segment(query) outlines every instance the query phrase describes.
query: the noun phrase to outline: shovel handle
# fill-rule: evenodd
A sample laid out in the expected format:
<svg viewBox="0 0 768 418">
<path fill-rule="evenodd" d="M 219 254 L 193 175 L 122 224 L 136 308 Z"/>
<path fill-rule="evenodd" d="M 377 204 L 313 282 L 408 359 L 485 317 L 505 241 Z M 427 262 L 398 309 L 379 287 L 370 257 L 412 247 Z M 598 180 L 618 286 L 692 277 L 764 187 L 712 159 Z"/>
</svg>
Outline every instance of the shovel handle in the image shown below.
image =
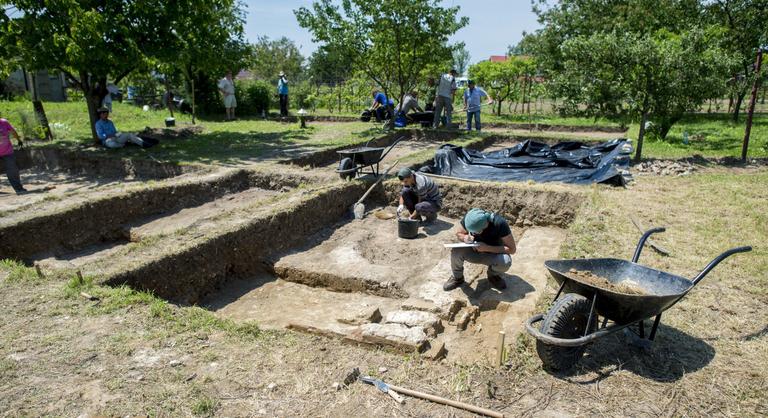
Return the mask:
<svg viewBox="0 0 768 418">
<path fill-rule="evenodd" d="M 370 193 L 375 187 L 377 185 L 382 181 L 391 170 L 393 168 L 399 163 L 399 160 L 396 160 L 391 166 L 386 169 L 384 173 L 380 175 L 376 182 L 371 186 L 369 188 L 365 193 L 355 204 L 356 205 L 362 202 Z"/>
<path fill-rule="evenodd" d="M 410 396 L 431 401 L 437 403 L 450 406 L 494 418 L 504 418 L 503 414 L 499 412 L 465 403 L 448 399 L 425 393 L 403 388 L 393 385 L 388 385 L 390 390 Z"/>
</svg>

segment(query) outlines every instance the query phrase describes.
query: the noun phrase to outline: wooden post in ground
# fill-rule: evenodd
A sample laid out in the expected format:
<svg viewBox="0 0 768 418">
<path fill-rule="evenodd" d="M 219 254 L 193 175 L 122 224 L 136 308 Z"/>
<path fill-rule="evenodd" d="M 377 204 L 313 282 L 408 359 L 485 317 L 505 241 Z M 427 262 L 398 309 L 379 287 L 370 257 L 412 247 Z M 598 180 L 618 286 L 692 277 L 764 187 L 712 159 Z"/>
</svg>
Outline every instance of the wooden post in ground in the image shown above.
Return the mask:
<svg viewBox="0 0 768 418">
<path fill-rule="evenodd" d="M 763 47 L 760 47 L 757 56 L 755 72 L 755 80 L 753 85 L 747 118 L 741 158 L 742 162 L 746 162 L 747 158 L 747 154 L 751 130 L 753 115 L 756 102 L 757 94 L 760 81 L 760 75 L 763 51 Z"/>
<path fill-rule="evenodd" d="M 503 365 L 504 363 L 505 335 L 505 331 L 499 331 L 497 343 L 497 353 L 496 366 L 499 367 Z"/>
</svg>

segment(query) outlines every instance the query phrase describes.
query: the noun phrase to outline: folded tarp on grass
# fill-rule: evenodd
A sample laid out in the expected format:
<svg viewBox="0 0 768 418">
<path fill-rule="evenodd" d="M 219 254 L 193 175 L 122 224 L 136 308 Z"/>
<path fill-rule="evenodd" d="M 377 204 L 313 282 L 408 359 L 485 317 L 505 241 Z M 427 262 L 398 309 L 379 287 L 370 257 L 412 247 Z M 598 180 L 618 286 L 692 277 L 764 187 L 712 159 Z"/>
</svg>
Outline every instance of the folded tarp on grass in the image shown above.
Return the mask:
<svg viewBox="0 0 768 418">
<path fill-rule="evenodd" d="M 606 183 L 617 185 L 624 185 L 626 181 L 620 171 L 628 169 L 631 146 L 627 140 L 617 139 L 591 146 L 583 143 L 574 141 L 562 142 L 552 146 L 543 143 L 527 140 L 513 147 L 486 153 L 448 144 L 444 145 L 436 152 L 434 174 L 461 178 L 506 182 L 513 181 L 560 182 L 577 184 Z"/>
</svg>

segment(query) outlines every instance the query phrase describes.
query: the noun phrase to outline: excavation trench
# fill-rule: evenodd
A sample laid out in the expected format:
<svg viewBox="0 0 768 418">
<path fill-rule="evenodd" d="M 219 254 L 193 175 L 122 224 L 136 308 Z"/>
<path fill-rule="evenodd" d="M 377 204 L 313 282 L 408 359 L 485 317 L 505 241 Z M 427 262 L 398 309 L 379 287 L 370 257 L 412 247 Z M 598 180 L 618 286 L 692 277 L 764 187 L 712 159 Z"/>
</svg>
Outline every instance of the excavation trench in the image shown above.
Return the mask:
<svg viewBox="0 0 768 418">
<path fill-rule="evenodd" d="M 417 351 L 429 358 L 447 358 L 468 363 L 490 361 L 499 330 L 511 336 L 521 331 L 523 320 L 531 314 L 548 278 L 542 262 L 557 255 L 567 227 L 584 197 L 577 188 L 516 184 L 479 183 L 439 179 L 445 205 L 435 225 L 421 227 L 416 240 L 398 239 L 396 220 L 373 216 L 374 209 L 392 213 L 400 189 L 397 181 L 390 180 L 377 187 L 365 204 L 369 211 L 363 220 L 351 220 L 349 209 L 371 183 L 359 180 L 343 183 L 287 167 L 281 170 L 263 171 L 235 169 L 206 173 L 187 173 L 35 216 L 0 218 L 0 243 L 3 253 L 37 263 L 44 269 L 79 270 L 108 285 L 129 285 L 181 304 L 200 304 L 227 318 L 255 321 L 265 328 L 290 328 L 402 351 Z M 450 252 L 441 245 L 452 241 L 454 224 L 473 206 L 501 213 L 509 222 L 519 246 L 510 270 L 504 275 L 507 290 L 492 289 L 485 278 L 485 269 L 469 264 L 465 270 L 467 286 L 445 293 L 441 284 L 450 276 Z M 499 138 L 481 137 L 472 146 L 485 147 Z M 34 239 L 10 239 L 31 230 L 36 231 Z M 421 150 L 399 156 L 408 159 Z"/>
</svg>

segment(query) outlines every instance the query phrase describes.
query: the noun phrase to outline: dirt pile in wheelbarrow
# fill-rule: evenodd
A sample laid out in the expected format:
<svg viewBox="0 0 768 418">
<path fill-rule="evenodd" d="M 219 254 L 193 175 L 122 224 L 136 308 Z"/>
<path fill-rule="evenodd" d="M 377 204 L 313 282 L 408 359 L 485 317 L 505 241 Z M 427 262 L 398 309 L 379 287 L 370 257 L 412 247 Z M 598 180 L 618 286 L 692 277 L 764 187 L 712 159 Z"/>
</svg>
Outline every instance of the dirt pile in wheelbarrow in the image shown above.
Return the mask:
<svg viewBox="0 0 768 418">
<path fill-rule="evenodd" d="M 602 289 L 618 293 L 630 295 L 646 295 L 648 294 L 642 287 L 627 280 L 616 283 L 612 282 L 606 278 L 595 274 L 589 271 L 583 271 L 572 268 L 567 273 L 580 281 Z"/>
</svg>

